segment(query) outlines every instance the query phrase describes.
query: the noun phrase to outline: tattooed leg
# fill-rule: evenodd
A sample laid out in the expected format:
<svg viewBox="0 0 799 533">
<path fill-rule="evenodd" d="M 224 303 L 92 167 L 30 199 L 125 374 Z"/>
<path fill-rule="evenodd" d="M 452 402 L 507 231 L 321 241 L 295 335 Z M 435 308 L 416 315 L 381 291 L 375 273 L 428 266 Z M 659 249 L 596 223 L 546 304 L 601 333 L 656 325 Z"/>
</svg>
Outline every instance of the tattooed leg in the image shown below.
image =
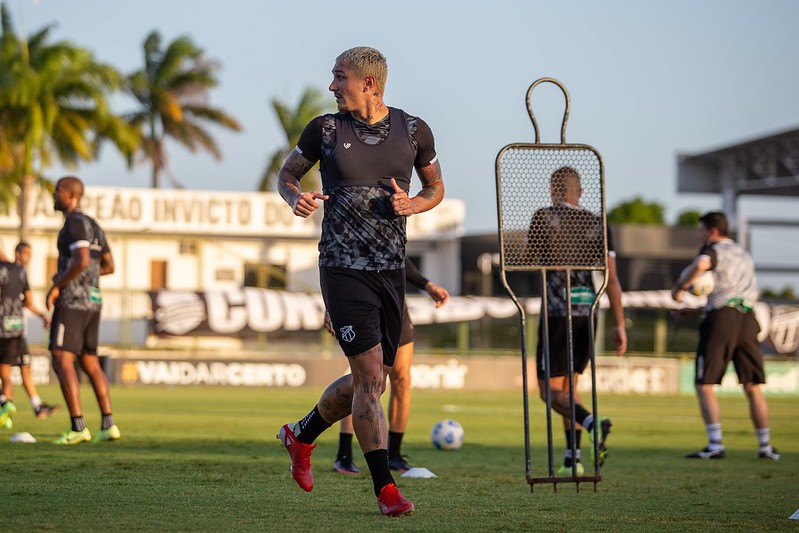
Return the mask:
<svg viewBox="0 0 799 533">
<path fill-rule="evenodd" d="M 387 373 L 384 373 L 382 348 L 379 344 L 365 352 L 349 358 L 350 365 L 352 372 L 352 409 L 354 430 L 362 449 L 364 453 L 387 448 L 387 424 L 380 399 L 381 394 L 385 390 Z"/>
<path fill-rule="evenodd" d="M 321 416 L 327 423 L 332 424 L 350 415 L 352 410 L 353 396 L 353 384 L 352 375 L 348 374 L 339 378 L 330 385 L 324 392 L 320 398 L 317 407 Z"/>
</svg>

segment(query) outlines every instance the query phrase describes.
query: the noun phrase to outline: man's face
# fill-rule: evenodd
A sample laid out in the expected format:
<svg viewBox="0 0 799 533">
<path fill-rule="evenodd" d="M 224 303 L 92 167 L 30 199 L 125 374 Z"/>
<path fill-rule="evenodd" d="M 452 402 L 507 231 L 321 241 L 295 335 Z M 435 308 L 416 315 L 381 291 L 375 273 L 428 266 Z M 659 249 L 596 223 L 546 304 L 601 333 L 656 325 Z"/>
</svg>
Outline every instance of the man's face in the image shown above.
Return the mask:
<svg viewBox="0 0 799 533">
<path fill-rule="evenodd" d="M 359 107 L 366 94 L 364 90 L 364 81 L 358 78 L 354 70 L 349 67 L 349 62 L 336 62 L 333 71 L 333 80 L 328 88 L 334 95 L 339 112 L 353 111 Z"/>
<path fill-rule="evenodd" d="M 582 192 L 579 178 L 571 173 L 557 178 L 551 181 L 550 186 L 551 199 L 553 204 L 558 204 L 564 202 L 574 205 L 578 205 Z"/>
<path fill-rule="evenodd" d="M 698 230 L 699 238 L 703 244 L 710 244 L 713 236 L 713 230 L 706 227 L 704 224 L 700 223 Z"/>
<path fill-rule="evenodd" d="M 54 209 L 58 211 L 66 212 L 67 207 L 66 202 L 68 198 L 68 193 L 62 185 L 58 183 L 55 189 L 53 194 L 54 204 Z"/>
<path fill-rule="evenodd" d="M 23 247 L 19 252 L 16 252 L 16 262 L 20 265 L 24 267 L 28 265 L 30 261 L 32 253 L 31 248 L 27 247 Z"/>
</svg>

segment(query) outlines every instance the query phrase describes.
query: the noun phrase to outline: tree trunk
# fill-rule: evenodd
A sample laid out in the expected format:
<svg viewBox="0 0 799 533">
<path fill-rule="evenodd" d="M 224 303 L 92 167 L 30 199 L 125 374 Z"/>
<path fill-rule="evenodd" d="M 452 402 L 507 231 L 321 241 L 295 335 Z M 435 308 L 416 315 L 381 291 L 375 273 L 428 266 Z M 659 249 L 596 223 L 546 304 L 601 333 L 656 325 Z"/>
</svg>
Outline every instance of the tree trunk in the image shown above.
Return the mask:
<svg viewBox="0 0 799 533">
<path fill-rule="evenodd" d="M 31 196 L 34 180 L 34 176 L 29 173 L 25 173 L 22 177 L 20 183 L 21 193 L 18 201 L 19 219 L 20 217 L 19 233 L 20 241 L 26 241 L 29 234 L 29 219 L 31 200 Z"/>
</svg>

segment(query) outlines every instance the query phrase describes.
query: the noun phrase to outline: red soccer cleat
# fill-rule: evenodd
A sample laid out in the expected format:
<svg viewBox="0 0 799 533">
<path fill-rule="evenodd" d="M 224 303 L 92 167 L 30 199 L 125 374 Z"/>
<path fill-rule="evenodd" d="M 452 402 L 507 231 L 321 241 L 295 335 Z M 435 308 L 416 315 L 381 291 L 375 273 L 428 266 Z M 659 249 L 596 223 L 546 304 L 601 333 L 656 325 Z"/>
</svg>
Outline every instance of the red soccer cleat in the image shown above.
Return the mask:
<svg viewBox="0 0 799 533">
<path fill-rule="evenodd" d="M 389 516 L 412 515 L 415 508 L 413 503 L 403 497 L 397 488 L 395 484 L 391 483 L 382 488 L 378 497 L 378 505 L 382 514 Z"/>
<path fill-rule="evenodd" d="M 286 448 L 291 458 L 291 465 L 290 470 L 295 480 L 304 491 L 309 492 L 313 491 L 314 481 L 310 461 L 312 451 L 316 446 L 316 444 L 309 445 L 298 441 L 292 429 L 287 425 L 283 425 L 278 432 L 277 437 L 280 441 L 282 446 Z"/>
</svg>

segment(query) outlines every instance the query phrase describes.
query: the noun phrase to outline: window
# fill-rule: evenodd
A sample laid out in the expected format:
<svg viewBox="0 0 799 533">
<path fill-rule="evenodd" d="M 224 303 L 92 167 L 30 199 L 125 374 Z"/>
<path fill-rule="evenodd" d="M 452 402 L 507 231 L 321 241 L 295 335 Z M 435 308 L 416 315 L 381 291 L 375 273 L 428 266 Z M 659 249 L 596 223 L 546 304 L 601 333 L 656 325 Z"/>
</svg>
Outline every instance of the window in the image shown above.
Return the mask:
<svg viewBox="0 0 799 533">
<path fill-rule="evenodd" d="M 285 289 L 287 286 L 287 273 L 285 265 L 278 265 L 256 264 L 245 264 L 244 282 L 244 286 L 248 287 L 252 287 L 276 289 Z"/>
<path fill-rule="evenodd" d="M 216 281 L 235 281 L 235 273 L 233 269 L 227 268 L 222 269 L 217 269 L 215 276 Z"/>
<path fill-rule="evenodd" d="M 197 240 L 193 239 L 184 238 L 179 241 L 179 253 L 182 255 L 197 255 Z"/>
</svg>

